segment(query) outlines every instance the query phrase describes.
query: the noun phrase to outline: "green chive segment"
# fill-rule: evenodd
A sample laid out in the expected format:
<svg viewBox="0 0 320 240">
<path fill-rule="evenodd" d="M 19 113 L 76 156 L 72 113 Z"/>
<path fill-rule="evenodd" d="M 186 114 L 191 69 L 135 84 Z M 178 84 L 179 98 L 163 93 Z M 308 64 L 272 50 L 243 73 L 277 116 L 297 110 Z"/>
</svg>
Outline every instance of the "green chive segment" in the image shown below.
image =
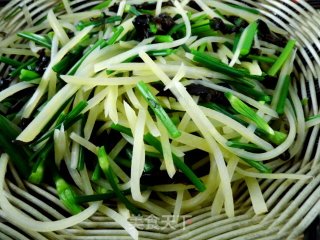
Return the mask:
<svg viewBox="0 0 320 240">
<path fill-rule="evenodd" d="M 115 194 L 121 202 L 123 202 L 126 206 L 132 213 L 136 215 L 140 215 L 140 211 L 129 201 L 121 191 L 118 186 L 117 182 L 116 177 L 110 165 L 110 162 L 109 157 L 106 152 L 104 147 L 103 146 L 98 149 L 98 158 L 99 164 L 103 172 L 107 178 Z"/>
<path fill-rule="evenodd" d="M 232 93 L 228 92 L 224 94 L 225 95 L 229 101 L 231 105 L 236 111 L 252 121 L 262 130 L 271 135 L 274 135 L 274 131 L 263 118 L 258 115 L 255 111 L 243 102 L 238 98 L 233 95 Z"/>
<path fill-rule="evenodd" d="M 258 26 L 257 22 L 253 22 L 248 25 L 248 27 L 244 30 L 243 34 L 245 34 L 243 42 L 240 53 L 241 57 L 242 56 L 249 54 L 250 51 L 254 40 L 254 38 L 257 32 L 257 28 Z M 241 37 L 242 39 L 242 36 Z"/>
<path fill-rule="evenodd" d="M 176 138 L 182 135 L 181 134 L 181 133 L 177 128 L 168 115 L 160 104 L 156 97 L 152 94 L 148 87 L 146 83 L 145 83 L 141 81 L 136 85 L 138 89 L 153 111 L 157 116 L 166 128 L 171 137 Z"/>
<path fill-rule="evenodd" d="M 177 168 L 183 172 L 186 176 L 194 185 L 200 192 L 202 192 L 206 190 L 206 186 L 205 185 L 196 175 L 189 167 L 189 166 L 184 163 L 182 159 L 181 159 L 173 153 L 172 155 L 174 164 Z M 152 146 L 162 154 L 163 154 L 161 143 L 157 138 L 156 138 L 149 133 L 144 136 L 144 142 Z M 117 124 L 113 124 L 112 123 L 111 128 L 115 130 L 125 134 L 132 137 L 132 133 L 130 129 L 121 125 Z"/>
<path fill-rule="evenodd" d="M 18 37 L 19 36 L 26 39 L 30 40 L 40 45 L 49 49 L 51 49 L 51 42 L 45 37 L 41 35 L 36 34 L 31 32 L 22 32 L 18 33 Z"/>
<path fill-rule="evenodd" d="M 295 46 L 296 41 L 294 40 L 289 40 L 282 52 L 276 61 L 271 67 L 268 71 L 268 75 L 273 76 L 275 76 L 284 64 L 291 54 Z"/>
</svg>

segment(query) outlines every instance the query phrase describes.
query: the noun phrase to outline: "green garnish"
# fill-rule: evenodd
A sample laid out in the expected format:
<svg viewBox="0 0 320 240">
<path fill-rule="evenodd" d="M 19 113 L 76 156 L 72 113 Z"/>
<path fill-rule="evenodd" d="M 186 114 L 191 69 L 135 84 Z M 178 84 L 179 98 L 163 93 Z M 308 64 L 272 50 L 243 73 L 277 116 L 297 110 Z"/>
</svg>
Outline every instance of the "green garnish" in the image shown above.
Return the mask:
<svg viewBox="0 0 320 240">
<path fill-rule="evenodd" d="M 193 55 L 193 60 L 199 63 L 203 66 L 210 69 L 224 74 L 229 75 L 236 77 L 246 77 L 258 80 L 261 80 L 265 77 L 261 76 L 251 75 L 246 71 L 228 66 L 228 65 L 223 63 L 218 59 L 206 53 L 201 52 L 194 50 L 190 50 Z"/>
<path fill-rule="evenodd" d="M 30 81 L 35 79 L 41 77 L 40 74 L 39 74 L 36 72 L 30 70 L 24 69 L 23 68 L 20 72 L 20 77 L 19 75 L 20 80 L 25 81 Z"/>
<path fill-rule="evenodd" d="M 62 178 L 58 175 L 57 174 L 54 176 L 54 180 L 57 191 L 58 194 L 60 199 L 64 205 L 72 214 L 76 214 L 80 213 L 83 209 L 76 201 L 76 194 L 72 187 Z"/>
<path fill-rule="evenodd" d="M 0 62 L 2 62 L 6 64 L 10 65 L 14 67 L 19 67 L 23 64 L 22 63 L 18 61 L 7 57 L 1 56 L 0 57 Z"/>
<path fill-rule="evenodd" d="M 241 49 L 240 54 L 241 56 L 249 54 L 250 51 L 254 40 L 254 38 L 257 32 L 257 28 L 258 26 L 257 22 L 254 22 L 250 23 L 244 31 L 243 34 L 245 35 L 240 37 L 240 38 L 244 37 L 244 40 Z"/>
<path fill-rule="evenodd" d="M 51 49 L 51 42 L 45 37 L 41 35 L 36 34 L 31 32 L 21 32 L 17 35 L 23 38 L 27 39 L 36 43 L 40 45 L 49 49 Z"/>
<path fill-rule="evenodd" d="M 268 73 L 268 75 L 273 76 L 275 76 L 281 68 L 283 65 L 287 60 L 291 54 L 295 46 L 296 41 L 294 40 L 289 40 L 282 52 L 276 61 L 269 70 Z"/>
<path fill-rule="evenodd" d="M 272 169 L 262 163 L 263 162 L 248 159 L 240 158 L 252 167 L 258 170 L 259 172 L 264 173 L 272 173 Z"/>
<path fill-rule="evenodd" d="M 129 201 L 121 191 L 118 186 L 117 182 L 116 177 L 110 165 L 109 158 L 109 157 L 106 152 L 104 147 L 100 147 L 98 150 L 98 157 L 99 165 L 107 178 L 115 194 L 120 201 L 124 203 L 129 210 L 134 214 L 136 215 L 140 215 L 140 211 Z"/>
<path fill-rule="evenodd" d="M 263 118 L 258 115 L 255 111 L 243 102 L 238 98 L 233 95 L 232 93 L 228 92 L 224 94 L 225 95 L 229 101 L 231 105 L 236 111 L 252 121 L 262 130 L 271 135 L 274 135 L 274 131 Z"/>
<path fill-rule="evenodd" d="M 173 161 L 176 167 L 183 172 L 186 176 L 195 186 L 199 191 L 203 192 L 206 188 L 204 184 L 186 164 L 179 157 L 174 154 L 172 154 L 173 158 Z M 149 133 L 144 136 L 144 141 L 148 144 L 152 146 L 162 154 L 163 154 L 162 149 L 161 142 L 150 134 Z M 118 124 L 113 124 L 112 123 L 111 128 L 115 130 L 123 133 L 129 136 L 132 136 L 132 133 L 130 129 Z"/>
<path fill-rule="evenodd" d="M 148 87 L 145 83 L 140 81 L 137 85 L 137 88 L 148 103 L 148 104 L 156 115 L 160 120 L 166 128 L 168 132 L 171 137 L 175 138 L 180 137 L 181 133 L 177 128 L 163 108 L 160 104 L 158 100 L 151 92 Z"/>
<path fill-rule="evenodd" d="M 279 115 L 285 114 L 284 113 L 285 105 L 289 90 L 289 86 L 291 81 L 291 79 L 289 75 L 288 74 L 285 78 L 280 90 L 279 98 L 278 102 L 276 106 L 276 110 Z"/>
</svg>

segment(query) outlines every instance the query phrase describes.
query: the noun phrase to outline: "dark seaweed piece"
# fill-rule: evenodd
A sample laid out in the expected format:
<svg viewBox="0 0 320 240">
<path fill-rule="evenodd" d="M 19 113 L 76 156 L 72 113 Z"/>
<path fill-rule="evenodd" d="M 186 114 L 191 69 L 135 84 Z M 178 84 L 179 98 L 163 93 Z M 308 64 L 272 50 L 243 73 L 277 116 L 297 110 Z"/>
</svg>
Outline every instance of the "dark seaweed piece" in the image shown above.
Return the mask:
<svg viewBox="0 0 320 240">
<path fill-rule="evenodd" d="M 151 3 L 145 2 L 141 4 L 137 4 L 133 5 L 135 8 L 139 10 L 139 9 L 148 10 L 155 10 L 156 6 L 156 3 Z M 173 6 L 173 3 L 170 1 L 166 1 L 168 2 L 163 2 L 161 6 L 163 7 L 168 6 Z"/>
<path fill-rule="evenodd" d="M 116 12 L 118 11 L 119 5 L 120 4 L 116 3 L 115 4 L 109 7 L 108 8 L 109 11 L 117 13 Z"/>
<path fill-rule="evenodd" d="M 222 20 L 222 19 L 216 17 L 214 18 L 210 21 L 210 25 L 212 29 L 213 28 L 215 30 L 220 31 L 225 34 L 226 32 L 226 26 Z"/>
<path fill-rule="evenodd" d="M 9 0 L 1 0 L 0 2 L 0 6 L 3 7 L 11 1 Z"/>
<path fill-rule="evenodd" d="M 141 177 L 140 182 L 142 185 L 151 186 L 165 184 L 173 184 L 178 183 L 189 184 L 191 183 L 187 177 L 181 172 L 176 172 L 172 179 L 169 177 L 167 172 L 165 171 L 155 171 L 157 172 L 147 173 L 143 173 Z"/>
<path fill-rule="evenodd" d="M 199 84 L 191 84 L 186 86 L 186 90 L 187 90 L 189 94 L 197 96 L 201 97 L 200 98 L 200 102 L 204 103 L 205 102 L 213 102 L 222 104 L 227 105 L 229 105 L 229 103 L 225 98 L 223 93 L 204 86 Z M 159 91 L 157 95 L 158 96 L 171 97 L 176 98 L 170 90 L 163 90 L 163 86 L 161 85 L 152 85 Z M 224 84 L 223 85 L 228 87 L 230 85 Z"/>
<path fill-rule="evenodd" d="M 187 5 L 192 8 L 198 11 L 202 12 L 203 11 L 201 7 L 194 1 L 190 1 Z"/>
<path fill-rule="evenodd" d="M 165 13 L 163 13 L 153 19 L 155 20 L 154 21 L 157 25 L 158 32 L 159 30 L 161 34 L 167 34 L 175 24 L 175 23 L 172 17 Z"/>
<path fill-rule="evenodd" d="M 239 17 L 235 16 L 226 16 L 227 20 L 235 25 L 232 27 L 232 31 L 237 33 L 241 31 L 249 25 L 249 23 L 245 20 Z"/>
<path fill-rule="evenodd" d="M 45 50 L 44 48 L 38 51 L 39 57 L 35 64 L 36 65 L 35 69 L 34 69 L 37 73 L 42 74 L 44 73 L 50 61 L 50 58 L 46 56 Z"/>
<path fill-rule="evenodd" d="M 234 26 L 227 24 L 224 23 L 221 18 L 217 18 L 217 17 L 210 20 L 210 25 L 213 30 L 219 31 L 224 34 L 228 34 L 237 33 L 241 31 L 249 24 L 244 20 L 240 18 L 231 16 L 230 18 L 233 20 L 229 22 L 231 22 L 235 25 Z"/>
<path fill-rule="evenodd" d="M 223 93 L 210 88 L 208 88 L 202 85 L 196 84 L 191 84 L 186 87 L 186 88 L 189 94 L 199 96 L 200 98 L 200 102 L 213 102 L 222 104 L 227 105 L 229 105 Z"/>
<path fill-rule="evenodd" d="M 224 34 L 228 34 L 233 32 L 233 28 L 226 25 L 224 23 L 221 18 L 212 18 L 214 19 L 210 20 L 210 27 L 214 30 L 219 31 Z"/>
<path fill-rule="evenodd" d="M 162 90 L 158 92 L 157 96 L 167 97 L 171 97 L 175 98 L 175 97 L 171 91 L 169 90 Z"/>
<path fill-rule="evenodd" d="M 7 76 L 8 77 L 1 77 L 0 80 L 0 91 L 6 89 L 8 87 L 9 87 L 10 84 L 13 79 L 11 77 Z"/>
<path fill-rule="evenodd" d="M 27 127 L 31 122 L 33 119 L 34 118 L 22 118 L 19 124 L 17 125 L 22 129 L 23 129 Z"/>
<path fill-rule="evenodd" d="M 136 40 L 143 40 L 143 39 L 151 37 L 153 34 L 151 30 L 150 29 L 150 24 L 154 23 L 153 22 L 153 17 L 150 15 L 145 14 L 137 16 L 133 21 L 133 24 L 136 30 L 137 34 L 138 35 L 136 35 L 138 39 Z"/>
<path fill-rule="evenodd" d="M 266 88 L 271 89 L 275 89 L 276 85 L 277 85 L 278 79 L 277 77 L 273 77 L 268 75 L 266 75 L 263 81 L 262 82 L 262 83 Z"/>
<path fill-rule="evenodd" d="M 265 22 L 259 19 L 257 22 L 258 22 L 258 34 L 259 38 L 270 43 L 283 47 L 287 44 L 287 39 L 283 36 L 279 34 L 272 32 L 271 31 L 268 26 Z"/>
</svg>

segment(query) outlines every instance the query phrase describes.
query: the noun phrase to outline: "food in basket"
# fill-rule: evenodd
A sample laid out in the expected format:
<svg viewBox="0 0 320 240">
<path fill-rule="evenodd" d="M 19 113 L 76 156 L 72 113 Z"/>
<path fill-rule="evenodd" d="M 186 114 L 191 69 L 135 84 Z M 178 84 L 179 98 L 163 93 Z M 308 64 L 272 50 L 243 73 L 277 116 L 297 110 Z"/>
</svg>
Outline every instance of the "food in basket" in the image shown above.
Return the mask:
<svg viewBox="0 0 320 240">
<path fill-rule="evenodd" d="M 137 238 L 138 232 L 119 211 L 137 215 L 147 212 L 156 215 L 168 215 L 177 216 L 205 206 L 212 205 L 212 214 L 219 214 L 224 210 L 229 217 L 235 216 L 234 200 L 241 195 L 237 186 L 245 184 L 249 191 L 253 209 L 257 215 L 268 211 L 258 182 L 260 178 L 277 179 L 309 179 L 307 175 L 277 172 L 278 168 L 295 157 L 302 149 L 305 136 L 305 122 L 302 104 L 299 100 L 292 77 L 293 65 L 296 53 L 295 40 L 289 39 L 285 32 L 260 15 L 258 10 L 243 6 L 205 0 L 185 1 L 157 1 L 153 2 L 133 1 L 106 1 L 86 11 L 56 16 L 54 10 L 50 10 L 46 18 L 37 23 L 37 27 L 23 30 L 13 37 L 11 46 L 1 49 L 0 61 L 8 66 L 8 72 L 0 81 L 0 108 L 1 190 L 3 186 L 8 160 L 12 163 L 20 177 L 36 184 L 48 184 L 54 186 L 63 204 L 73 216 L 53 222 L 39 222 L 23 215 L 18 218 L 19 210 L 9 202 L 4 193 L 0 195 L 0 206 L 10 219 L 14 219 L 17 225 L 36 231 L 54 231 L 72 226 L 88 218 L 97 211 L 107 214 L 125 228 L 133 238 Z"/>
</svg>

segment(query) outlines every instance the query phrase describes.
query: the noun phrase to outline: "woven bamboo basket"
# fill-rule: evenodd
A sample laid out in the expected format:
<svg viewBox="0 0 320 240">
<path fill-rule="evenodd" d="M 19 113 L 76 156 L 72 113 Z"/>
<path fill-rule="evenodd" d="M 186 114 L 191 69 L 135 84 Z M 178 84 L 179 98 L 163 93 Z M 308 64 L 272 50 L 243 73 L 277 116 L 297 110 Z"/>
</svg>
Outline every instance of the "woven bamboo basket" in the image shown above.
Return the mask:
<svg viewBox="0 0 320 240">
<path fill-rule="evenodd" d="M 213 239 L 259 239 L 263 240 L 290 239 L 303 239 L 303 233 L 320 213 L 320 146 L 318 142 L 320 135 L 320 125 L 316 125 L 308 129 L 308 137 L 305 143 L 305 149 L 298 158 L 282 166 L 278 171 L 280 172 L 309 174 L 314 176 L 311 181 L 269 180 L 263 180 L 259 181 L 269 212 L 263 215 L 255 216 L 249 198 L 249 194 L 245 186 L 240 186 L 243 190 L 242 196 L 235 196 L 236 216 L 229 219 L 224 213 L 213 217 L 210 212 L 210 206 L 191 212 L 177 224 L 168 227 L 165 219 L 153 223 L 153 227 L 148 225 L 152 219 L 147 214 L 139 220 L 133 217 L 129 221 L 135 224 L 140 221 L 139 239 L 192 239 L 196 240 Z M 298 51 L 294 70 L 295 80 L 294 85 L 302 99 L 309 98 L 308 105 L 304 106 L 305 116 L 319 115 L 320 83 L 320 12 L 315 9 L 320 5 L 318 1 L 268 0 L 222 0 L 225 2 L 243 4 L 259 9 L 262 14 L 274 23 L 285 30 L 297 41 Z M 40 233 L 17 227 L 14 222 L 7 219 L 4 211 L 0 208 L 0 239 L 118 239 L 131 239 L 123 228 L 109 218 L 98 213 L 77 225 L 61 231 Z M 10 202 L 15 206 L 21 209 L 23 213 L 37 220 L 44 221 L 63 219 L 67 214 L 64 207 L 60 202 L 54 189 L 49 186 L 36 186 L 20 179 L 10 164 L 8 170 L 13 177 L 5 179 L 5 193 Z M 55 7 L 57 15 L 63 14 L 67 11 L 63 7 L 57 8 L 58 4 L 64 2 L 59 0 L 11 0 L 0 11 L 0 36 L 1 46 L 6 46 L 10 44 L 10 36 L 14 34 L 21 29 L 33 26 L 36 22 L 45 17 L 48 10 Z M 101 1 L 69 0 L 72 11 L 77 12 L 85 10 L 99 3 Z M 0 63 L 0 73 L 5 76 L 9 71 Z M 13 18 L 5 18 L 13 12 L 18 12 Z"/>
</svg>

